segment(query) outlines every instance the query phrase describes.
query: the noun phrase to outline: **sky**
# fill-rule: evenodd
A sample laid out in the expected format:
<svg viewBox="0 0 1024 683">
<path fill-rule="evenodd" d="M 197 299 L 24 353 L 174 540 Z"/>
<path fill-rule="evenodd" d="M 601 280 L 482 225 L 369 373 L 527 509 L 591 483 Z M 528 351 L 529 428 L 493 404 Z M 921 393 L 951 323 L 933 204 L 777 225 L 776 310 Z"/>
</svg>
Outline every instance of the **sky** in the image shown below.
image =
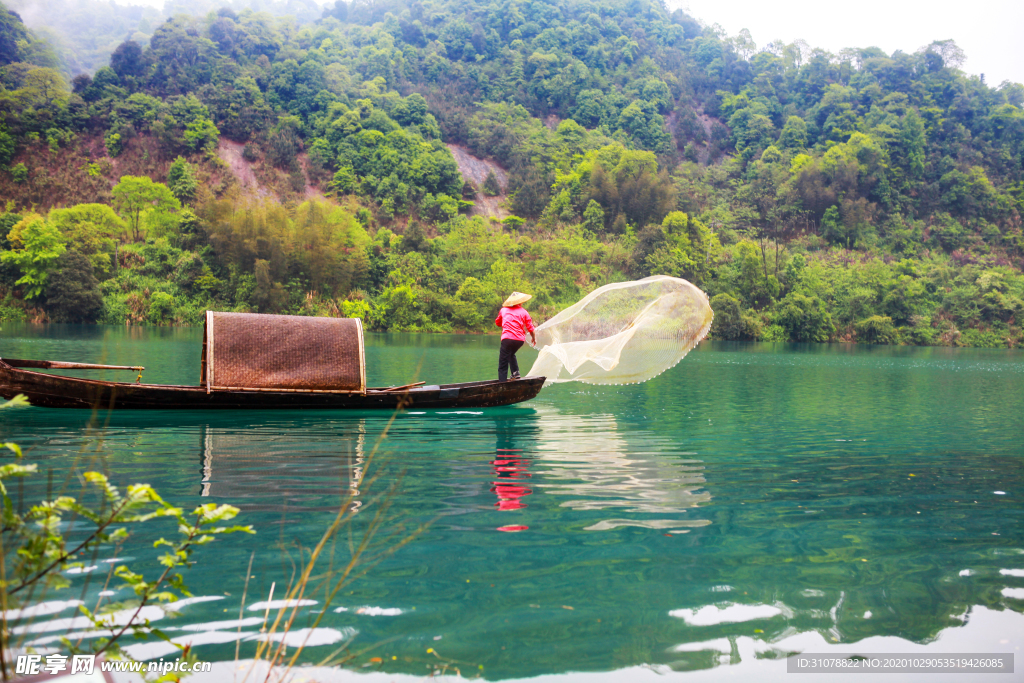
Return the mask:
<svg viewBox="0 0 1024 683">
<path fill-rule="evenodd" d="M 953 39 L 968 57 L 961 68 L 968 74 L 984 74 L 987 85 L 997 87 L 1004 79 L 1024 84 L 1024 0 L 973 0 L 969 2 L 942 0 L 861 0 L 857 2 L 828 3 L 816 0 L 665 0 L 670 9 L 681 8 L 704 25 L 720 24 L 731 37 L 746 27 L 759 48 L 777 39 L 789 43 L 801 38 L 811 46 L 837 53 L 841 48 L 878 46 L 889 55 L 899 49 L 910 54 L 936 40 Z"/>
</svg>

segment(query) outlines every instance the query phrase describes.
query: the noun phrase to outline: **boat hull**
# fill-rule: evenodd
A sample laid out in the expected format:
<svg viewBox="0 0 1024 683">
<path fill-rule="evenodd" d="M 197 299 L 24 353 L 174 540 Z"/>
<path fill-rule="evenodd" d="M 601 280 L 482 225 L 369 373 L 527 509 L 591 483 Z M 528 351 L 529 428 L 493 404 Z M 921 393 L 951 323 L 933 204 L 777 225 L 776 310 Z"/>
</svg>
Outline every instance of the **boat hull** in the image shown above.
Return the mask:
<svg viewBox="0 0 1024 683">
<path fill-rule="evenodd" d="M 25 395 L 31 405 L 56 408 L 113 409 L 256 409 L 391 410 L 414 407 L 418 409 L 484 407 L 511 405 L 534 398 L 542 388 L 545 377 L 529 377 L 514 381 L 500 382 L 496 380 L 420 387 L 388 392 L 383 388 L 367 390 L 366 394 L 289 391 L 220 390 L 208 393 L 205 387 L 122 383 L 91 380 L 16 369 L 0 362 L 0 394 L 7 400 L 19 394 Z"/>
</svg>

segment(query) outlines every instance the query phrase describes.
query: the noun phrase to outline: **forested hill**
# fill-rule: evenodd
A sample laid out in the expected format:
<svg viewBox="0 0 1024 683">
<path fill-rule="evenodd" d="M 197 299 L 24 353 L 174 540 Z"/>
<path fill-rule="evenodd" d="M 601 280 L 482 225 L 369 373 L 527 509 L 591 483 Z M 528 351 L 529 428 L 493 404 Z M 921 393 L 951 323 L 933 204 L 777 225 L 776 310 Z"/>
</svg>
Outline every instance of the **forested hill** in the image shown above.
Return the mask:
<svg viewBox="0 0 1024 683">
<path fill-rule="evenodd" d="M 716 338 L 1010 346 L 1023 342 L 1024 85 L 1005 83 L 996 88 L 958 70 L 964 56 L 951 40 L 888 56 L 875 47 L 832 54 L 800 44 L 755 46 L 748 33 L 733 37 L 647 1 L 339 2 L 308 23 L 229 7 L 200 16 L 177 15 L 155 28 L 146 47 L 128 39 L 95 74 L 66 74 L 66 64 L 5 8 L 0 17 L 0 197 L 8 203 L 0 222 L 2 317 L 189 325 L 207 308 L 361 316 L 376 330 L 486 330 L 502 298 L 513 289 L 533 292 L 540 319 L 606 282 L 662 273 L 688 278 L 713 296 Z M 468 164 L 492 171 L 473 184 Z"/>
</svg>

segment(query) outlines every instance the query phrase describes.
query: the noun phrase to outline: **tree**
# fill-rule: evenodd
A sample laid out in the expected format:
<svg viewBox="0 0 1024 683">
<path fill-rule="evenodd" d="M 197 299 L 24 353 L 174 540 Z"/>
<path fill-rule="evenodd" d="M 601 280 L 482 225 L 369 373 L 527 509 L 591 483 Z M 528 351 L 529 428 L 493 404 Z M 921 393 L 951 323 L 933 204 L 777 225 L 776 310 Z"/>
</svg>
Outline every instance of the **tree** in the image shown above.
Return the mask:
<svg viewBox="0 0 1024 683">
<path fill-rule="evenodd" d="M 550 179 L 541 171 L 531 166 L 524 170 L 515 172 L 510 178 L 509 187 L 511 194 L 511 207 L 516 214 L 529 217 L 535 217 L 540 215 L 548 201 L 550 188 Z"/>
<path fill-rule="evenodd" d="M 924 171 L 926 137 L 923 123 L 916 110 L 910 108 L 904 119 L 899 139 L 903 149 L 904 163 L 908 177 L 915 180 L 920 178 Z"/>
<path fill-rule="evenodd" d="M 826 239 L 835 244 L 843 244 L 846 240 L 846 233 L 845 228 L 840 218 L 839 208 L 833 205 L 826 210 L 821 221 L 821 228 L 822 236 Z"/>
<path fill-rule="evenodd" d="M 511 262 L 504 258 L 500 258 L 493 263 L 483 281 L 502 298 L 514 291 L 527 292 L 537 292 L 536 288 L 525 277 L 523 264 Z"/>
<path fill-rule="evenodd" d="M 521 226 L 525 224 L 525 220 L 517 216 L 510 215 L 501 220 L 501 222 L 504 228 L 513 231 L 518 230 Z"/>
<path fill-rule="evenodd" d="M 173 296 L 166 292 L 158 291 L 153 293 L 150 299 L 147 317 L 148 321 L 155 324 L 174 323 L 173 316 L 175 305 L 175 300 Z"/>
<path fill-rule="evenodd" d="M 301 147 L 299 133 L 302 123 L 298 116 L 282 116 L 273 130 L 268 141 L 267 159 L 275 166 L 281 168 L 288 168 L 292 163 Z"/>
<path fill-rule="evenodd" d="M 29 70 L 24 79 L 24 99 L 34 107 L 48 109 L 59 103 L 65 103 L 69 92 L 68 82 L 57 69 L 40 67 Z"/>
<path fill-rule="evenodd" d="M 47 216 L 47 221 L 56 227 L 64 237 L 69 250 L 86 257 L 92 264 L 93 272 L 102 279 L 111 275 L 114 266 L 113 259 L 116 248 L 116 242 L 124 233 L 127 224 L 106 204 L 80 204 L 66 209 L 52 209 Z"/>
<path fill-rule="evenodd" d="M 645 277 L 652 274 L 650 269 L 652 265 L 649 261 L 649 257 L 658 251 L 666 243 L 666 236 L 660 225 L 648 225 L 641 230 L 637 236 L 637 241 L 631 256 L 632 266 L 632 272 L 636 275 Z"/>
<path fill-rule="evenodd" d="M 198 186 L 193 167 L 185 161 L 185 159 L 179 156 L 175 160 L 171 165 L 168 174 L 168 185 L 175 197 L 182 203 L 187 203 L 193 201 Z"/>
<path fill-rule="evenodd" d="M 670 142 L 671 137 L 664 129 L 664 119 L 657 111 L 657 104 L 643 100 L 636 100 L 628 105 L 621 113 L 617 123 L 619 128 L 629 134 L 640 147 L 648 150 L 663 151 Z"/>
<path fill-rule="evenodd" d="M 886 316 L 875 315 L 863 320 L 856 322 L 855 329 L 858 337 L 870 343 L 877 344 L 889 344 L 895 342 L 897 336 L 890 317 Z"/>
<path fill-rule="evenodd" d="M 142 238 L 142 226 L 144 214 L 150 212 L 166 213 L 176 211 L 181 208 L 180 202 L 166 185 L 158 183 L 147 177 L 133 176 L 123 176 L 112 191 L 115 208 L 127 221 L 132 240 L 138 243 Z"/>
<path fill-rule="evenodd" d="M 94 323 L 103 307 L 103 298 L 90 261 L 86 256 L 72 251 L 66 251 L 55 261 L 55 271 L 51 274 L 46 289 L 46 305 L 54 322 Z"/>
<path fill-rule="evenodd" d="M 402 236 L 401 247 L 404 251 L 411 252 L 421 252 L 429 249 L 429 241 L 423 228 L 419 222 L 415 221 L 410 221 Z"/>
<path fill-rule="evenodd" d="M 348 18 L 348 3 L 343 0 L 335 0 L 333 6 L 325 5 L 323 11 L 323 18 L 332 17 L 342 22 L 346 22 Z"/>
<path fill-rule="evenodd" d="M 137 82 L 145 75 L 146 67 L 141 46 L 135 40 L 127 40 L 119 45 L 110 56 L 110 66 L 118 75 L 122 83 L 133 90 Z"/>
<path fill-rule="evenodd" d="M 473 330 L 481 328 L 488 321 L 487 318 L 500 299 L 492 287 L 471 276 L 466 278 L 455 294 L 454 322 L 461 329 Z"/>
<path fill-rule="evenodd" d="M 600 204 L 592 199 L 588 203 L 583 215 L 582 227 L 596 234 L 603 232 L 605 225 L 605 213 Z"/>
<path fill-rule="evenodd" d="M 734 340 L 743 338 L 745 329 L 740 302 L 726 292 L 715 296 L 711 300 L 711 306 L 714 313 L 714 319 L 712 333 L 715 339 L 728 340 Z"/>
<path fill-rule="evenodd" d="M 8 132 L 4 126 L 0 123 L 0 168 L 6 167 L 15 153 L 16 147 L 14 139 Z"/>
<path fill-rule="evenodd" d="M 418 331 L 422 323 L 426 322 L 425 316 L 419 309 L 419 297 L 411 285 L 395 283 L 390 285 L 383 290 L 377 300 L 378 306 L 372 315 L 375 329 L 383 331 Z"/>
<path fill-rule="evenodd" d="M 499 195 L 501 192 L 501 187 L 493 171 L 494 170 L 489 170 L 487 177 L 485 179 L 483 186 L 483 191 L 485 195 L 493 197 Z"/>
<path fill-rule="evenodd" d="M 941 59 L 943 66 L 954 69 L 959 69 L 966 60 L 966 53 L 951 39 L 935 41 L 921 51 L 925 53 L 937 54 Z"/>
<path fill-rule="evenodd" d="M 216 150 L 219 132 L 213 122 L 204 117 L 200 117 L 187 124 L 183 136 L 184 141 L 187 148 L 192 151 L 204 151 L 212 153 Z"/>
<path fill-rule="evenodd" d="M 776 320 L 787 332 L 791 340 L 799 342 L 826 342 L 835 331 L 831 316 L 825 309 L 824 303 L 817 297 L 794 292 L 786 296 L 780 303 Z"/>
<path fill-rule="evenodd" d="M 19 42 L 26 43 L 30 37 L 26 28 L 18 15 L 8 10 L 4 5 L 0 4 L 0 66 L 19 61 Z"/>
<path fill-rule="evenodd" d="M 424 120 L 428 112 L 427 100 L 420 93 L 414 93 L 397 104 L 392 112 L 392 118 L 400 124 L 404 126 L 421 124 Z"/>
<path fill-rule="evenodd" d="M 37 299 L 45 292 L 50 269 L 65 250 L 64 238 L 56 227 L 50 224 L 37 214 L 30 214 L 15 225 L 8 237 L 14 249 L 0 254 L 0 260 L 17 266 L 23 274 L 14 284 L 24 286 L 24 295 L 26 299 Z"/>
<path fill-rule="evenodd" d="M 807 144 L 807 129 L 805 121 L 801 118 L 797 116 L 790 116 L 787 120 L 779 139 L 779 147 L 790 150 L 799 151 L 803 150 Z"/>
</svg>

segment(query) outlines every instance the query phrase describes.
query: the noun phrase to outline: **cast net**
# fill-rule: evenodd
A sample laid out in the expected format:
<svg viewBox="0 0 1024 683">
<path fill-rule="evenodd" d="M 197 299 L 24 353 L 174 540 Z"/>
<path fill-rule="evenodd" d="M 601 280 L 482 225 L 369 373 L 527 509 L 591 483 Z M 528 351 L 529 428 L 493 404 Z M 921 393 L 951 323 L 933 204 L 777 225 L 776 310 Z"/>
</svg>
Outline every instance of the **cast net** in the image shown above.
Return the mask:
<svg viewBox="0 0 1024 683">
<path fill-rule="evenodd" d="M 547 383 L 575 381 L 593 384 L 626 384 L 643 382 L 676 365 L 709 331 L 714 316 L 706 294 L 686 280 L 657 274 L 639 281 L 610 284 L 599 288 L 577 303 L 536 328 L 537 346 L 541 351 L 528 375 L 547 377 Z"/>
</svg>

